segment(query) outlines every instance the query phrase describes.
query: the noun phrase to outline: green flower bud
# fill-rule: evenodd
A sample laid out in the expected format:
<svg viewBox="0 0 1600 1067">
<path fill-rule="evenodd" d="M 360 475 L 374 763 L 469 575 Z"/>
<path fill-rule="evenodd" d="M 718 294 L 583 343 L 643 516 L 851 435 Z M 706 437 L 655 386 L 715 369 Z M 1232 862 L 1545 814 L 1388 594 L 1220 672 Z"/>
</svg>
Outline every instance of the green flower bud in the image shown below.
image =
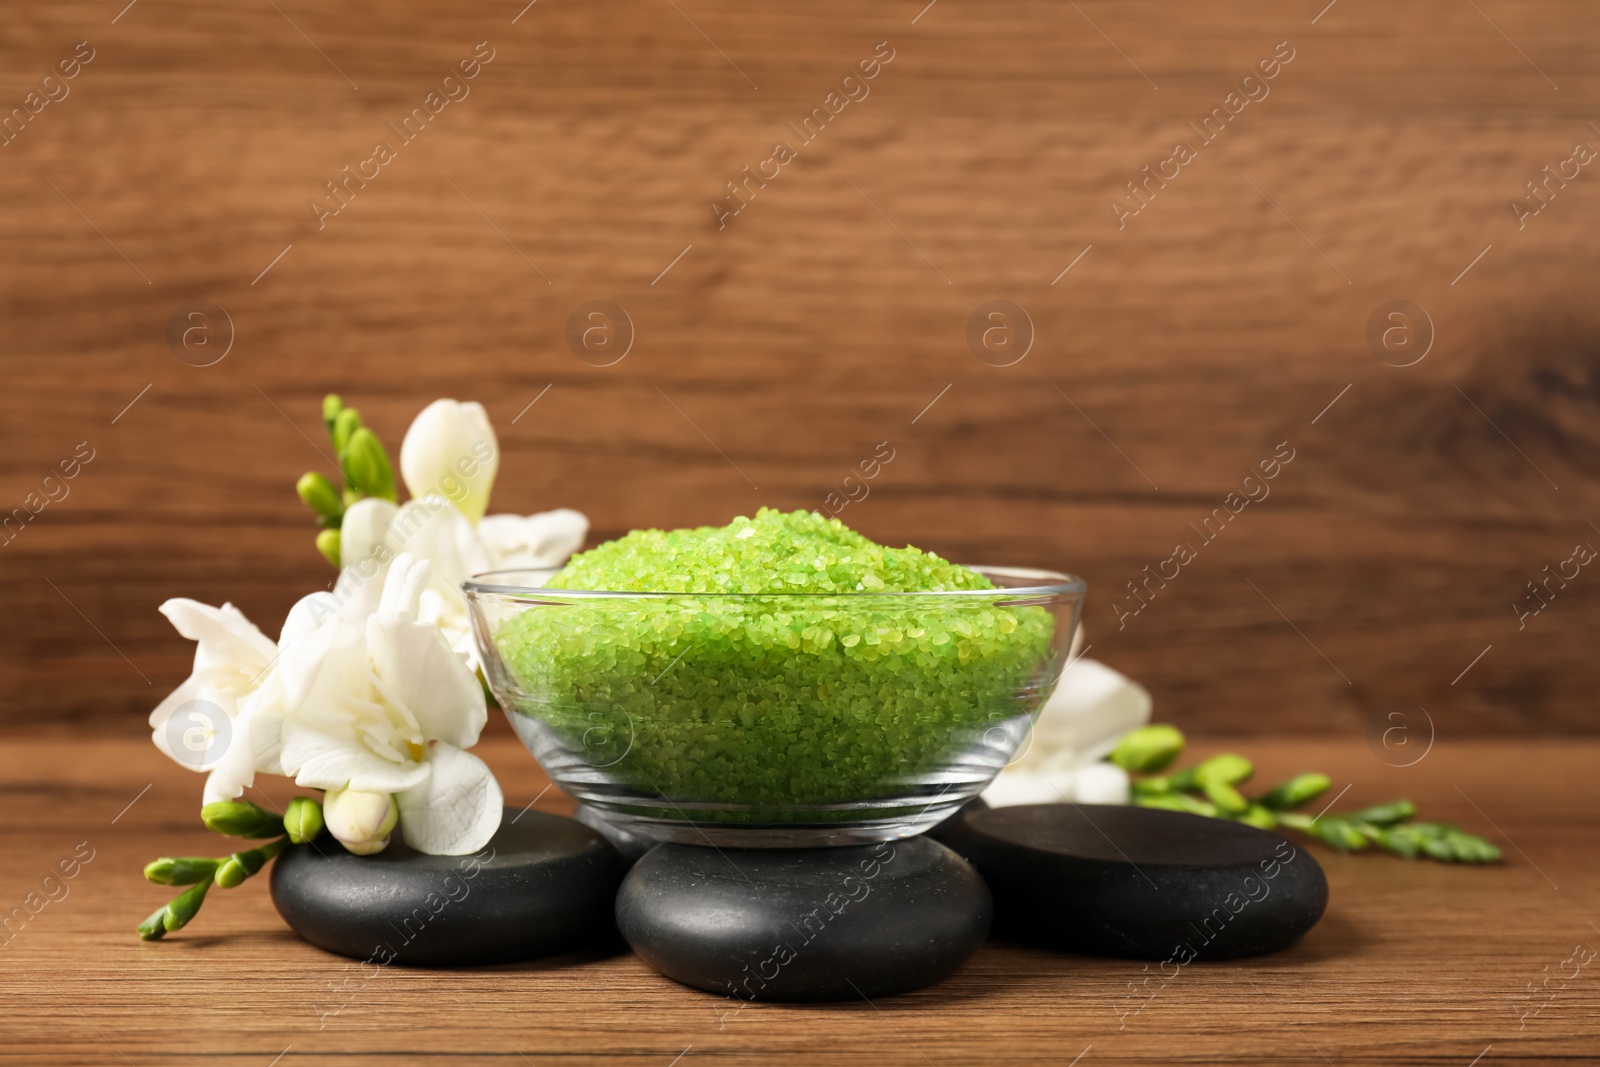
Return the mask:
<svg viewBox="0 0 1600 1067">
<path fill-rule="evenodd" d="M 207 804 L 202 808 L 201 817 L 207 828 L 226 836 L 248 838 L 266 838 L 281 835 L 284 831 L 281 817 L 248 801 L 220 801 Z"/>
<path fill-rule="evenodd" d="M 1385 849 L 1408 860 L 1415 860 L 1420 853 L 1420 846 L 1412 836 L 1403 832 L 1404 827 L 1393 829 L 1378 829 L 1376 839 L 1378 844 Z"/>
<path fill-rule="evenodd" d="M 195 884 L 177 897 L 167 905 L 163 919 L 163 925 L 166 932 L 173 932 L 189 923 L 198 912 L 210 887 L 210 883 L 203 881 Z"/>
<path fill-rule="evenodd" d="M 1426 836 L 1419 839 L 1419 843 L 1423 851 L 1436 860 L 1448 862 L 1456 859 L 1456 853 L 1451 841 L 1446 835 Z"/>
<path fill-rule="evenodd" d="M 1218 809 L 1212 804 L 1187 794 L 1175 792 L 1150 796 L 1134 797 L 1134 803 L 1138 806 L 1183 812 L 1210 817 L 1218 816 Z"/>
<path fill-rule="evenodd" d="M 1388 826 L 1405 822 L 1416 815 L 1415 805 L 1408 800 L 1402 799 L 1386 804 L 1373 806 L 1353 814 L 1349 817 L 1355 821 L 1363 822 L 1378 826 Z"/>
<path fill-rule="evenodd" d="M 1317 773 L 1305 773 L 1296 776 L 1276 787 L 1260 799 L 1260 805 L 1275 811 L 1287 811 L 1304 805 L 1323 793 L 1332 785 L 1328 776 Z"/>
<path fill-rule="evenodd" d="M 343 516 L 344 506 L 338 489 L 322 474 L 315 472 L 307 472 L 297 482 L 296 491 L 304 503 L 314 511 L 325 525 L 336 527 Z"/>
<path fill-rule="evenodd" d="M 236 887 L 249 877 L 249 873 L 240 862 L 236 854 L 223 861 L 218 867 L 214 875 L 215 884 L 220 888 L 227 889 Z"/>
<path fill-rule="evenodd" d="M 1324 816 L 1310 827 L 1310 832 L 1341 852 L 1358 851 L 1366 849 L 1370 843 L 1368 837 L 1341 816 Z"/>
<path fill-rule="evenodd" d="M 1177 728 L 1164 724 L 1144 726 L 1128 734 L 1110 755 L 1111 762 L 1132 773 L 1154 773 L 1163 770 L 1177 758 L 1185 744 L 1184 736 Z"/>
<path fill-rule="evenodd" d="M 196 915 L 212 882 L 208 879 L 196 883 L 190 888 L 156 911 L 136 928 L 142 940 L 160 940 L 165 934 L 182 928 Z"/>
<path fill-rule="evenodd" d="M 164 919 L 168 908 L 164 905 L 138 925 L 137 929 L 140 939 L 145 941 L 161 939 L 165 933 Z"/>
<path fill-rule="evenodd" d="M 1250 804 L 1245 811 L 1232 816 L 1235 820 L 1262 829 L 1271 830 L 1277 827 L 1277 819 L 1273 812 L 1259 804 Z"/>
<path fill-rule="evenodd" d="M 1250 801 L 1231 785 L 1225 782 L 1207 780 L 1202 776 L 1201 784 L 1202 790 L 1208 799 L 1220 810 L 1231 815 L 1241 815 L 1251 807 Z"/>
<path fill-rule="evenodd" d="M 290 840 L 297 845 L 314 840 L 322 831 L 324 824 L 322 808 L 318 801 L 310 797 L 296 797 L 288 804 L 283 821 Z"/>
<path fill-rule="evenodd" d="M 1198 791 L 1200 787 L 1198 777 L 1199 765 L 1179 769 L 1167 777 L 1170 789 L 1176 792 L 1190 793 Z"/>
<path fill-rule="evenodd" d="M 1130 781 L 1131 794 L 1136 797 L 1150 797 L 1173 793 L 1171 782 L 1168 778 L 1159 776 L 1147 778 L 1135 778 Z"/>
<path fill-rule="evenodd" d="M 1253 775 L 1253 764 L 1248 759 L 1234 754 L 1220 754 L 1205 761 L 1196 769 L 1200 783 L 1215 782 L 1233 785 L 1246 781 Z"/>
<path fill-rule="evenodd" d="M 336 420 L 343 407 L 342 399 L 336 394 L 331 393 L 324 396 L 322 413 L 325 427 L 331 438 Z"/>
<path fill-rule="evenodd" d="M 315 540 L 316 547 L 328 562 L 337 568 L 341 566 L 341 534 L 339 530 L 325 529 L 318 533 Z"/>
<path fill-rule="evenodd" d="M 1488 863 L 1498 861 L 1502 856 L 1501 850 L 1490 842 L 1477 836 L 1463 833 L 1455 839 L 1457 858 L 1464 862 Z"/>
<path fill-rule="evenodd" d="M 349 441 L 354 434 L 362 425 L 358 412 L 353 408 L 342 408 L 335 419 L 332 432 L 332 441 L 337 456 L 342 456 Z"/>
<path fill-rule="evenodd" d="M 393 471 L 385 450 L 376 435 L 363 426 L 353 431 L 341 453 L 341 460 L 348 483 L 364 495 L 395 501 L 397 497 Z"/>
<path fill-rule="evenodd" d="M 203 857 L 163 857 L 152 862 L 144 867 L 144 876 L 153 883 L 177 886 L 194 884 L 201 881 L 210 880 L 214 875 L 219 862 L 215 859 Z"/>
<path fill-rule="evenodd" d="M 220 888 L 226 889 L 233 888 L 260 871 L 267 861 L 279 854 L 288 843 L 287 838 L 279 838 L 257 848 L 239 852 L 222 861 L 217 868 L 214 878 L 215 884 Z"/>
<path fill-rule="evenodd" d="M 1205 761 L 1196 768 L 1195 779 L 1201 790 L 1220 810 L 1233 815 L 1243 814 L 1250 808 L 1250 802 L 1234 787 L 1235 783 L 1247 780 L 1253 773 L 1253 766 L 1250 761 L 1234 754 L 1221 754 Z"/>
</svg>

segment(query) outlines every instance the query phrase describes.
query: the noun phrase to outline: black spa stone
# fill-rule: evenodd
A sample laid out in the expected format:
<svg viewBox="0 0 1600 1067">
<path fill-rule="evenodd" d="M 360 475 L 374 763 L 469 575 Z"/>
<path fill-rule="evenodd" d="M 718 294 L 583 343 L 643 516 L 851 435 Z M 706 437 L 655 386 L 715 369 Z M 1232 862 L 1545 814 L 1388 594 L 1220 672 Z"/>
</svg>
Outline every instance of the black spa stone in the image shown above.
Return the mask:
<svg viewBox="0 0 1600 1067">
<path fill-rule="evenodd" d="M 747 1000 L 855 1001 L 917 989 L 951 975 L 982 943 L 992 922 L 990 892 L 970 865 L 936 841 L 923 837 L 872 845 L 796 850 L 727 850 L 663 843 L 642 858 L 629 873 L 616 899 L 617 926 L 638 955 L 658 972 L 694 988 Z"/>
<path fill-rule="evenodd" d="M 458 966 L 521 961 L 612 942 L 615 938 L 612 914 L 614 895 L 627 866 L 617 852 L 597 831 L 561 816 L 507 808 L 503 823 L 485 850 L 471 857 L 430 856 L 413 851 L 396 837 L 384 851 L 372 856 L 351 855 L 326 833 L 314 843 L 289 847 L 274 863 L 270 881 L 273 901 L 284 920 L 304 939 L 329 951 L 380 964 Z"/>
<path fill-rule="evenodd" d="M 1020 942 L 1099 955 L 1183 963 L 1258 955 L 1284 948 L 1311 929 L 1325 910 L 1329 890 L 1321 867 L 1305 848 L 1277 835 L 1239 823 L 1162 810 L 1125 806 L 1043 804 L 975 810 L 940 827 L 939 838 L 978 868 L 995 896 L 995 935 Z"/>
</svg>

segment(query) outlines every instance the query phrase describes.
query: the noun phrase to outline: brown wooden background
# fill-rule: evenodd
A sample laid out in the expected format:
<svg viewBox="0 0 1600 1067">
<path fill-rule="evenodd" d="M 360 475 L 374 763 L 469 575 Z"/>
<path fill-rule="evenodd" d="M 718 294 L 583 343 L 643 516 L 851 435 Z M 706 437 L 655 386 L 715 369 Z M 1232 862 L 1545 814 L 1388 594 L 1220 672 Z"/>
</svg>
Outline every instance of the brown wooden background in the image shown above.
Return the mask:
<svg viewBox="0 0 1600 1067">
<path fill-rule="evenodd" d="M 1594 732 L 1600 574 L 1586 570 L 1520 633 L 1510 604 L 1582 539 L 1600 545 L 1600 315 L 1595 305 L 1600 164 L 1590 165 L 1520 232 L 1506 204 L 1580 141 L 1600 148 L 1600 22 L 1579 0 L 1297 3 L 917 0 L 747 4 L 722 0 L 389 2 L 74 0 L 10 11 L 0 41 L 0 107 L 8 111 L 83 39 L 97 56 L 0 156 L 0 511 L 21 505 L 49 467 L 88 440 L 97 458 L 0 555 L 0 722 L 141 732 L 145 712 L 186 673 L 190 649 L 154 610 L 169 595 L 233 601 L 273 634 L 294 599 L 329 578 L 291 485 L 319 457 L 318 398 L 338 390 L 395 446 L 416 409 L 440 394 L 487 403 L 506 451 L 495 510 L 584 509 L 602 538 L 642 525 L 719 523 L 760 506 L 813 507 L 882 439 L 897 456 L 843 518 L 879 541 L 920 544 L 962 560 L 1071 568 L 1089 579 L 1091 652 L 1146 681 L 1164 718 L 1203 733 L 1359 733 L 1390 709 L 1425 707 L 1442 735 Z M 1113 593 L 1160 558 L 1282 440 L 1296 461 L 1124 631 L 1112 616 Z M 1286 39 L 1297 55 L 1230 127 L 1119 232 L 1106 203 Z M 354 165 L 481 40 L 496 56 L 455 102 L 319 232 L 305 205 L 344 164 Z M 721 233 L 708 206 L 884 40 L 897 54 L 870 87 Z M 1038 340 L 1020 364 L 993 368 L 967 350 L 967 316 L 988 299 L 1012 300 L 1031 314 Z M 1377 361 L 1364 338 L 1369 314 L 1391 298 L 1423 305 L 1438 336 L 1425 360 L 1402 370 Z M 625 306 L 638 339 L 622 363 L 596 369 L 567 350 L 567 315 L 593 298 Z M 169 315 L 195 298 L 222 304 L 237 329 L 228 357 L 205 369 L 179 361 L 165 340 Z"/>
</svg>

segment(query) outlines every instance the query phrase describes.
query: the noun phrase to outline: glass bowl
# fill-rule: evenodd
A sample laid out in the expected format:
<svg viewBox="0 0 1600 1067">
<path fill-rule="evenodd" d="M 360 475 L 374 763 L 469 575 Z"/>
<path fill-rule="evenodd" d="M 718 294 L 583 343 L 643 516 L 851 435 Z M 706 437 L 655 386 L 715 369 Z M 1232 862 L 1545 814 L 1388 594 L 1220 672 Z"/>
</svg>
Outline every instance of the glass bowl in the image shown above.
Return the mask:
<svg viewBox="0 0 1600 1067">
<path fill-rule="evenodd" d="M 557 569 L 505 571 L 476 576 L 463 586 L 488 683 L 519 736 L 557 785 L 622 828 L 654 839 L 732 847 L 810 847 L 874 842 L 916 834 L 935 825 L 981 792 L 1015 752 L 1057 681 L 1078 623 L 1085 586 L 1077 577 L 1047 571 L 977 567 L 998 588 L 931 593 L 786 594 L 701 594 L 556 590 L 542 587 Z"/>
</svg>

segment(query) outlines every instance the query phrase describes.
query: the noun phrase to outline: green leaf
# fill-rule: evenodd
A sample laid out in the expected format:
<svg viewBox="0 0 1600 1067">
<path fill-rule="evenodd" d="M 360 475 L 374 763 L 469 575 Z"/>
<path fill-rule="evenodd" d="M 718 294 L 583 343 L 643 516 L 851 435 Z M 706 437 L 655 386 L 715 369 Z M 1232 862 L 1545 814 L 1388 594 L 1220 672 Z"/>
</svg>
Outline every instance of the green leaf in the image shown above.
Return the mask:
<svg viewBox="0 0 1600 1067">
<path fill-rule="evenodd" d="M 1135 730 L 1123 738 L 1108 758 L 1113 763 L 1132 773 L 1153 773 L 1161 771 L 1171 764 L 1182 751 L 1185 743 L 1184 735 L 1177 728 L 1164 724 L 1154 724 Z"/>
</svg>

